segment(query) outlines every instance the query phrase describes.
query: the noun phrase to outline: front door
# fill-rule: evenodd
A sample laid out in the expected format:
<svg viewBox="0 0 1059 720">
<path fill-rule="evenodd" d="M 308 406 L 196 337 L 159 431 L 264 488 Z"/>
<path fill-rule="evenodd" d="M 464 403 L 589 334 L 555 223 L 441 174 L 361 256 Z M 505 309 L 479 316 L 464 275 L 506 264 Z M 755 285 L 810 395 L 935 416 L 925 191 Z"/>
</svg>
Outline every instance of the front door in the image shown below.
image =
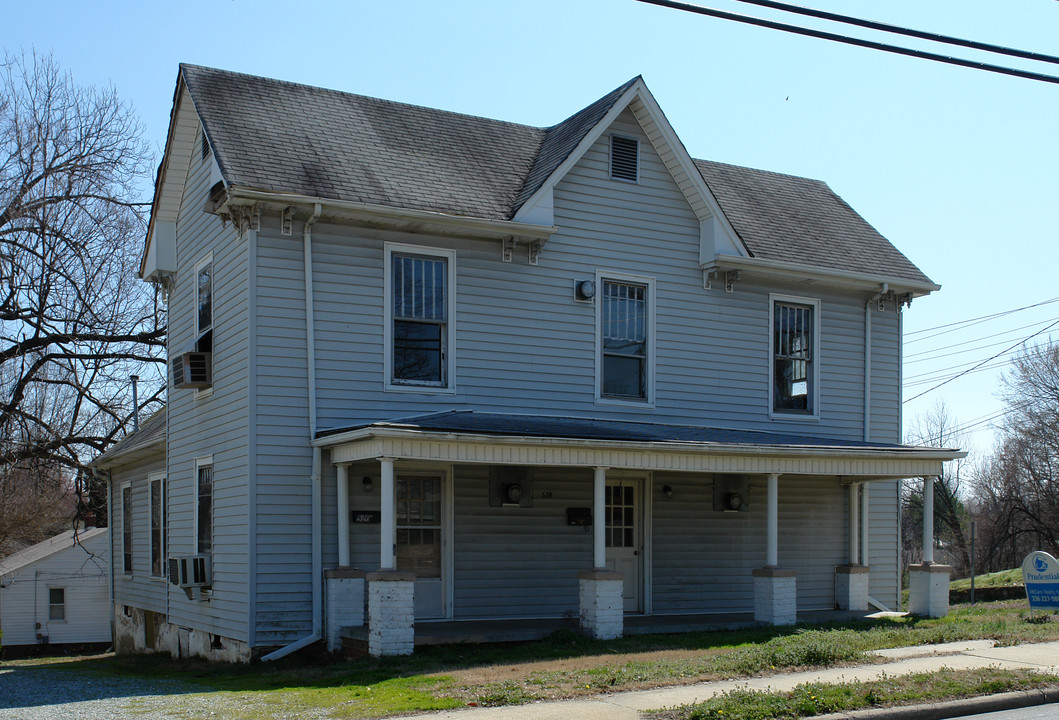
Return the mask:
<svg viewBox="0 0 1059 720">
<path fill-rule="evenodd" d="M 606 531 L 605 536 L 607 568 L 624 574 L 624 611 L 628 613 L 642 612 L 642 562 L 643 552 L 641 510 L 641 479 L 608 479 L 605 490 Z"/>
<path fill-rule="evenodd" d="M 443 579 L 444 507 L 443 497 L 444 475 L 435 473 L 401 473 L 395 479 L 396 541 L 395 545 L 397 570 L 414 572 L 416 576 L 414 592 L 414 605 L 416 619 L 445 617 L 445 595 Z"/>
</svg>

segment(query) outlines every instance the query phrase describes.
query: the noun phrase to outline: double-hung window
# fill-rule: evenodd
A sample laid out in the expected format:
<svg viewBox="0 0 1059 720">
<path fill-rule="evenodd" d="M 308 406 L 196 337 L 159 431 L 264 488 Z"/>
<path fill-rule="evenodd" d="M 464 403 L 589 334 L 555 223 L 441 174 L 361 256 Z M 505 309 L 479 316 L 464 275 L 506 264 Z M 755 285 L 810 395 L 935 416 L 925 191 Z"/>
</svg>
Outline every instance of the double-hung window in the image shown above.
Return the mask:
<svg viewBox="0 0 1059 720">
<path fill-rule="evenodd" d="M 133 572 L 133 523 L 132 490 L 131 484 L 126 483 L 121 486 L 122 541 L 123 573 L 130 576 Z"/>
<path fill-rule="evenodd" d="M 213 309 L 213 291 L 212 254 L 197 264 L 195 271 L 196 293 L 196 351 L 209 353 L 212 349 Z"/>
<path fill-rule="evenodd" d="M 387 304 L 386 333 L 387 352 L 386 357 L 387 386 L 393 388 L 440 388 L 449 390 L 453 388 L 453 334 L 455 255 L 452 251 L 387 243 L 386 250 L 387 272 L 385 293 Z"/>
<path fill-rule="evenodd" d="M 212 555 L 214 496 L 213 489 L 213 471 L 212 458 L 196 461 L 197 490 L 196 524 L 197 554 Z"/>
<path fill-rule="evenodd" d="M 771 407 L 773 415 L 818 417 L 818 367 L 819 331 L 818 327 L 819 301 L 810 299 L 772 296 L 771 315 Z"/>
<path fill-rule="evenodd" d="M 61 621 L 66 619 L 65 606 L 65 588 L 52 587 L 48 589 L 49 605 L 49 620 L 57 620 Z"/>
<path fill-rule="evenodd" d="M 149 477 L 150 508 L 151 518 L 151 574 L 155 577 L 166 577 L 165 551 L 165 506 L 164 493 L 165 475 L 154 475 Z"/>
<path fill-rule="evenodd" d="M 598 285 L 601 289 L 599 315 L 599 398 L 639 402 L 652 400 L 652 356 L 653 352 L 652 325 L 653 285 L 649 279 L 614 278 L 601 277 Z"/>
</svg>

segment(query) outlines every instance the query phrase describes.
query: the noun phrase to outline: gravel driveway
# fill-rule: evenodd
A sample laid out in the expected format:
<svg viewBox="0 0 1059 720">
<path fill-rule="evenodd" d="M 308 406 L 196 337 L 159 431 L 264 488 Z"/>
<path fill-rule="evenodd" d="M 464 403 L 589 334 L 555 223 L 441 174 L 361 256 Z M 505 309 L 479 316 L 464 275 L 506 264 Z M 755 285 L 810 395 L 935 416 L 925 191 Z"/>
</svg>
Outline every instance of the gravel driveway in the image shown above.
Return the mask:
<svg viewBox="0 0 1059 720">
<path fill-rule="evenodd" d="M 217 703 L 218 696 L 186 696 L 190 693 L 203 692 L 203 688 L 180 682 L 96 676 L 82 672 L 29 665 L 0 666 L 0 720 L 143 720 L 147 718 L 201 718 L 230 716 L 229 700 Z"/>
</svg>

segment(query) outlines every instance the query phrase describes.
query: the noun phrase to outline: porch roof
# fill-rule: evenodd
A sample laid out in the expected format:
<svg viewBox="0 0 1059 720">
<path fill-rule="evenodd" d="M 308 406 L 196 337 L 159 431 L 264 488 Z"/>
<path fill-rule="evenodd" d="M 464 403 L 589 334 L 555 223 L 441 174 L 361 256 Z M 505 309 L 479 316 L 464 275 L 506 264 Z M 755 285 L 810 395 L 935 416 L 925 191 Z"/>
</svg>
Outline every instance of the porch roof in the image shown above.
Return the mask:
<svg viewBox="0 0 1059 720">
<path fill-rule="evenodd" d="M 486 413 L 473 411 L 448 411 L 394 420 L 388 420 L 320 431 L 313 445 L 331 450 L 332 462 L 339 464 L 384 457 L 441 462 L 612 467 L 618 469 L 817 475 L 845 475 L 869 478 L 891 478 L 939 475 L 943 462 L 965 456 L 960 450 L 876 443 L 773 432 L 583 418 Z"/>
</svg>

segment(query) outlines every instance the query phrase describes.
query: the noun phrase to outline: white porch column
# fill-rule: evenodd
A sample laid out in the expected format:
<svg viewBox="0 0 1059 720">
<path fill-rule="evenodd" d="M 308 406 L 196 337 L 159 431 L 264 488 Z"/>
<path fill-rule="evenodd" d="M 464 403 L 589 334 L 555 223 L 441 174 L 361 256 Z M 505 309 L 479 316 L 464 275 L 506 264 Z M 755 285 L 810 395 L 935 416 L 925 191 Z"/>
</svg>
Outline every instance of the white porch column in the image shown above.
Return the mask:
<svg viewBox="0 0 1059 720">
<path fill-rule="evenodd" d="M 339 567 L 346 568 L 350 566 L 350 513 L 348 471 L 348 464 L 339 464 L 337 468 L 337 504 L 338 552 L 338 561 Z"/>
<path fill-rule="evenodd" d="M 395 495 L 394 462 L 393 458 L 381 458 L 381 496 L 380 500 L 381 508 L 380 541 L 380 568 L 391 571 L 395 566 L 394 552 L 395 532 Z"/>
<path fill-rule="evenodd" d="M 859 518 L 860 516 L 858 498 L 858 492 L 860 487 L 860 483 L 851 483 L 849 486 L 849 565 L 857 565 L 860 561 L 860 553 L 858 545 L 860 533 L 859 530 Z"/>
<path fill-rule="evenodd" d="M 931 564 L 933 560 L 934 520 L 934 478 L 932 477 L 925 477 L 923 481 L 923 564 Z"/>
<path fill-rule="evenodd" d="M 925 477 L 923 488 L 923 564 L 909 566 L 909 610 L 914 614 L 932 617 L 944 617 L 948 612 L 950 566 L 933 563 L 933 540 L 934 536 L 933 517 L 933 503 L 934 477 Z"/>
<path fill-rule="evenodd" d="M 863 565 L 870 566 L 870 549 L 869 545 L 870 537 L 870 490 L 871 484 L 866 482 L 862 484 L 861 497 L 861 536 L 860 551 Z"/>
<path fill-rule="evenodd" d="M 778 474 L 768 474 L 767 487 L 767 529 L 766 546 L 767 552 L 766 567 L 778 567 Z"/>
<path fill-rule="evenodd" d="M 595 467 L 594 472 L 593 495 L 593 567 L 597 569 L 604 569 L 606 565 L 605 537 L 606 523 L 605 489 L 607 467 Z"/>
</svg>

